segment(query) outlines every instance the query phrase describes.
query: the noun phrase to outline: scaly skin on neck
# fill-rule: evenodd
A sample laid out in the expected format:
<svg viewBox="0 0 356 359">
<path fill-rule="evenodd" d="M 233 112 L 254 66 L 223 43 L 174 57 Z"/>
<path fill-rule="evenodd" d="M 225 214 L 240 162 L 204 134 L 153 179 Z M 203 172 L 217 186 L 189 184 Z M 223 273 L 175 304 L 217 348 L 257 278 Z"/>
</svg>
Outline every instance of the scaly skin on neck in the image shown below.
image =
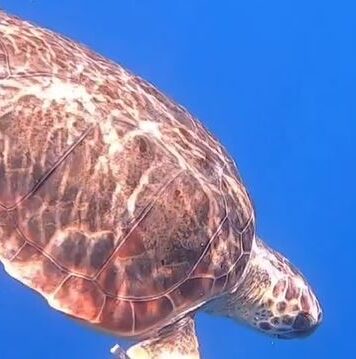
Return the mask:
<svg viewBox="0 0 356 359">
<path fill-rule="evenodd" d="M 268 334 L 282 338 L 304 337 L 312 333 L 321 321 L 322 317 L 322 312 L 317 299 L 311 288 L 302 275 L 286 258 L 269 247 L 258 238 L 252 250 L 251 258 L 243 280 L 233 293 L 229 293 L 211 304 L 207 309 L 209 313 L 224 315 L 233 319 L 247 324 Z"/>
</svg>

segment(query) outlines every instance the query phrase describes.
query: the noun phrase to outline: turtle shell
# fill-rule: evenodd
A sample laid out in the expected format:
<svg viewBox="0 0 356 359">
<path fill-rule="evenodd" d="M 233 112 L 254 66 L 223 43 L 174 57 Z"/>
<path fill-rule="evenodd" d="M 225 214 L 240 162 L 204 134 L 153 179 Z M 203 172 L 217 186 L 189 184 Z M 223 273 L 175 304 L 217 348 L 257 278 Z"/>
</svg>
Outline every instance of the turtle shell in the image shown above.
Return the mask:
<svg viewBox="0 0 356 359">
<path fill-rule="evenodd" d="M 162 94 L 147 82 L 80 45 L 60 36 L 0 12 L 0 259 L 10 275 L 42 294 L 51 306 L 67 314 L 124 337 L 144 336 L 236 286 L 246 266 L 254 237 L 254 213 L 248 196 L 234 163 L 216 139 L 184 109 Z"/>
</svg>

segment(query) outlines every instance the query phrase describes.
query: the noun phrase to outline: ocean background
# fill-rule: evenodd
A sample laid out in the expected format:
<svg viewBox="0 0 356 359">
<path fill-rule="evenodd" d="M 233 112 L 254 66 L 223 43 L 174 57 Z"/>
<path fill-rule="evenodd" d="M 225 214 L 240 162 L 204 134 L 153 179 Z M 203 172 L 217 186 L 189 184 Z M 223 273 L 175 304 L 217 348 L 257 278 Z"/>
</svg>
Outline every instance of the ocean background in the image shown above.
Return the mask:
<svg viewBox="0 0 356 359">
<path fill-rule="evenodd" d="M 197 321 L 203 359 L 238 358 L 304 358 L 356 358 L 356 303 L 355 299 L 356 275 L 356 224 L 356 155 L 355 151 L 356 127 L 356 7 L 354 1 L 308 0 L 291 1 L 281 0 L 219 1 L 197 0 L 118 0 L 114 1 L 64 0 L 0 0 L 0 8 L 66 35 L 85 44 L 155 84 L 161 90 L 191 111 L 216 135 L 236 160 L 257 208 L 258 232 L 268 243 L 285 254 L 301 269 L 315 289 L 324 309 L 324 323 L 314 335 L 304 340 L 281 341 L 260 334 L 225 319 L 199 315 Z M 116 338 L 99 333 L 70 320 L 48 307 L 42 298 L 10 278 L 0 269 L 0 358 L 7 359 L 111 359 L 109 348 L 117 342 Z"/>
</svg>

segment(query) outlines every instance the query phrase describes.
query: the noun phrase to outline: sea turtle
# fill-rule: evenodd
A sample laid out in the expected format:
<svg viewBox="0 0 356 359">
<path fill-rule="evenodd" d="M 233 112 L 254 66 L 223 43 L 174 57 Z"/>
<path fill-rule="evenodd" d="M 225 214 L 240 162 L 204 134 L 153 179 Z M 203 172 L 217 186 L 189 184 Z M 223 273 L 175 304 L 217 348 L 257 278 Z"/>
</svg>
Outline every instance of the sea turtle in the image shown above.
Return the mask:
<svg viewBox="0 0 356 359">
<path fill-rule="evenodd" d="M 263 332 L 282 338 L 302 337 L 311 333 L 321 321 L 322 313 L 318 300 L 302 275 L 280 254 L 270 248 L 256 236 L 254 209 L 234 162 L 221 145 L 205 128 L 182 107 L 176 104 L 147 82 L 75 42 L 0 11 L 0 258 L 7 273 L 44 296 L 51 306 L 82 322 L 120 337 L 134 339 L 137 343 L 119 356 L 133 359 L 144 358 L 196 359 L 200 357 L 194 322 L 195 313 L 200 310 L 245 322 Z"/>
</svg>

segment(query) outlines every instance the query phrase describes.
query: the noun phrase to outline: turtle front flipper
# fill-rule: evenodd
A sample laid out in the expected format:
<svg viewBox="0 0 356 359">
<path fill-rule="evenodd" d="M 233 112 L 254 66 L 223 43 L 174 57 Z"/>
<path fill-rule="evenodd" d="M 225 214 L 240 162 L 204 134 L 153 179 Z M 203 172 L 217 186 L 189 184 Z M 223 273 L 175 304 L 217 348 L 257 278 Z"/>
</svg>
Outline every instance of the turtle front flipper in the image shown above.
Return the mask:
<svg viewBox="0 0 356 359">
<path fill-rule="evenodd" d="M 169 328 L 169 333 L 165 332 L 164 335 L 154 339 L 141 342 L 128 349 L 127 354 L 130 359 L 167 359 L 171 358 L 178 359 L 200 359 L 198 340 L 196 336 L 194 319 L 189 318 L 184 318 Z"/>
</svg>

